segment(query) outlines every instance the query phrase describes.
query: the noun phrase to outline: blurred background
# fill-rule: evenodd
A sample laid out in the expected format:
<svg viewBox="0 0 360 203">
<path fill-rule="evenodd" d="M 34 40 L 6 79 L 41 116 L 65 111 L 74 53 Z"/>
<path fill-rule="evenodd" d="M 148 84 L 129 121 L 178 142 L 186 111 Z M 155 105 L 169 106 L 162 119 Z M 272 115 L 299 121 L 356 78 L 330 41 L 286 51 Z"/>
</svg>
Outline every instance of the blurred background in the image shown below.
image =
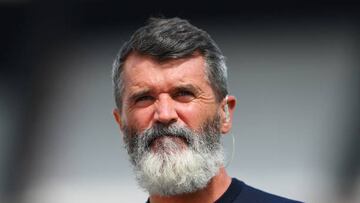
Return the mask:
<svg viewBox="0 0 360 203">
<path fill-rule="evenodd" d="M 332 203 L 339 202 L 360 203 L 360 130 L 359 126 L 360 80 L 360 20 L 359 7 L 355 1 L 302 1 L 242 2 L 234 3 L 223 1 L 214 2 L 186 1 L 132 2 L 108 1 L 50 1 L 0 0 L 0 9 L 0 203 L 87 203 L 146 202 L 147 194 L 138 187 L 122 143 L 122 139 L 111 113 L 114 106 L 110 74 L 112 62 L 122 43 L 126 41 L 134 30 L 143 25 L 149 16 L 182 17 L 208 32 L 218 44 L 227 58 L 230 92 L 237 97 L 238 101 L 232 133 L 236 139 L 234 159 L 227 168 L 231 176 L 236 177 L 257 188 L 283 196 L 308 202 Z M 227 135 L 223 139 L 228 158 L 232 152 L 231 136 Z"/>
</svg>

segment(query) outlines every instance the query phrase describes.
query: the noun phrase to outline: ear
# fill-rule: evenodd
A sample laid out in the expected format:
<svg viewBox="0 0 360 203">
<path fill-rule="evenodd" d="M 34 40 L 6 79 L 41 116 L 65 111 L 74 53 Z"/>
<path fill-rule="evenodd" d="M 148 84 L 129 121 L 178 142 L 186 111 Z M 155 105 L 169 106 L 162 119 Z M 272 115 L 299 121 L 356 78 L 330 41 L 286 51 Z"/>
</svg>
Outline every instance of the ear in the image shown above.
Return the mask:
<svg viewBox="0 0 360 203">
<path fill-rule="evenodd" d="M 228 95 L 227 98 L 228 99 L 224 98 L 221 104 L 221 133 L 224 134 L 228 133 L 231 130 L 232 126 L 233 114 L 235 109 L 236 103 L 236 99 L 234 96 L 230 95 Z M 227 104 L 227 108 L 226 106 Z M 229 112 L 226 112 L 227 111 Z"/>
<path fill-rule="evenodd" d="M 123 123 L 120 110 L 116 108 L 113 109 L 113 114 L 114 118 L 120 129 L 121 131 L 123 128 Z"/>
</svg>

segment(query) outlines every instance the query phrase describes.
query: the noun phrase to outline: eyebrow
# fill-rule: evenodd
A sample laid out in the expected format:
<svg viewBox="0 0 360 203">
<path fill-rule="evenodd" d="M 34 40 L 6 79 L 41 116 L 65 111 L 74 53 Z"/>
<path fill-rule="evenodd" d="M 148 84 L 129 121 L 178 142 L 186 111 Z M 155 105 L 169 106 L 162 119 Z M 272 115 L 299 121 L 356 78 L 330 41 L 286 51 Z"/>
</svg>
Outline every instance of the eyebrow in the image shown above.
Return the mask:
<svg viewBox="0 0 360 203">
<path fill-rule="evenodd" d="M 197 93 L 199 90 L 200 89 L 195 86 L 191 84 L 183 84 L 185 85 L 180 85 L 175 87 L 171 89 L 171 92 L 177 92 L 187 90 L 185 91 L 190 91 L 194 93 Z"/>
<path fill-rule="evenodd" d="M 198 91 L 199 93 L 199 88 L 191 84 L 183 84 L 181 85 L 176 86 L 172 88 L 171 88 L 169 92 L 171 93 L 172 92 L 186 91 L 190 91 L 194 93 L 195 95 Z M 154 94 L 155 91 L 149 88 L 144 88 L 146 89 L 140 90 L 138 91 L 133 93 L 129 96 L 129 100 L 132 101 L 134 101 L 139 98 L 143 96 Z"/>
<path fill-rule="evenodd" d="M 130 101 L 134 101 L 139 98 L 146 95 L 152 94 L 154 92 L 150 89 L 147 88 L 133 93 L 129 96 L 130 100 Z"/>
</svg>

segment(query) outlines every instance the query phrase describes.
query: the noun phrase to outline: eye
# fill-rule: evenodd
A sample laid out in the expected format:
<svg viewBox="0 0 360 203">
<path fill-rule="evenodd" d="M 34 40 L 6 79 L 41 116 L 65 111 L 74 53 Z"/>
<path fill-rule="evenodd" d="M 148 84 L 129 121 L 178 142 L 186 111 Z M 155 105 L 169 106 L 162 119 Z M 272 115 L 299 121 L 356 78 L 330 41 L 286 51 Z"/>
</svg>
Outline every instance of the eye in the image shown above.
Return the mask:
<svg viewBox="0 0 360 203">
<path fill-rule="evenodd" d="M 173 96 L 175 100 L 182 102 L 188 102 L 192 101 L 195 97 L 194 93 L 193 93 L 190 91 L 185 90 L 181 90 L 181 91 L 176 92 L 174 96 Z"/>
<path fill-rule="evenodd" d="M 155 98 L 149 95 L 143 95 L 145 96 L 141 96 L 135 99 L 135 105 L 139 107 L 145 107 L 153 103 L 154 99 Z"/>
</svg>

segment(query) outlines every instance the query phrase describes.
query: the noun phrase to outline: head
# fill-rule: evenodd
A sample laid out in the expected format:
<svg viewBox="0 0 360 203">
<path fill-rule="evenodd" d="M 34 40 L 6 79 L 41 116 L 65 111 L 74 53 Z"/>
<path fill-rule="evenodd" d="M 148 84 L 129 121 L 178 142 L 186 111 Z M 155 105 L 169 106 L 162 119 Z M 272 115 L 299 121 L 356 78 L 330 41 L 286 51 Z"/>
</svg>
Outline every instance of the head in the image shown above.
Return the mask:
<svg viewBox="0 0 360 203">
<path fill-rule="evenodd" d="M 121 109 L 124 87 L 122 75 L 125 61 L 130 54 L 136 52 L 145 55 L 153 56 L 155 58 L 159 61 L 165 61 L 171 59 L 185 58 L 192 55 L 196 52 L 198 52 L 204 57 L 206 68 L 205 70 L 208 82 L 212 87 L 216 96 L 217 101 L 220 102 L 228 94 L 227 83 L 227 69 L 224 57 L 221 51 L 208 33 L 192 25 L 186 20 L 178 18 L 164 19 L 154 18 L 150 18 L 147 25 L 140 28 L 131 36 L 130 40 L 124 43 L 117 56 L 113 64 L 113 73 L 112 73 L 114 92 L 115 101 L 118 109 Z"/>
<path fill-rule="evenodd" d="M 206 32 L 195 27 L 185 20 L 177 18 L 170 19 L 150 19 L 147 25 L 137 30 L 121 49 L 114 63 L 113 74 L 114 93 L 117 107 L 114 111 L 114 116 L 124 135 L 125 146 L 132 162 L 140 185 L 152 194 L 165 195 L 173 195 L 192 192 L 204 188 L 223 164 L 223 150 L 220 141 L 221 134 L 227 133 L 231 128 L 232 115 L 235 105 L 235 98 L 228 95 L 227 89 L 226 68 L 223 55 L 215 43 Z"/>
</svg>

